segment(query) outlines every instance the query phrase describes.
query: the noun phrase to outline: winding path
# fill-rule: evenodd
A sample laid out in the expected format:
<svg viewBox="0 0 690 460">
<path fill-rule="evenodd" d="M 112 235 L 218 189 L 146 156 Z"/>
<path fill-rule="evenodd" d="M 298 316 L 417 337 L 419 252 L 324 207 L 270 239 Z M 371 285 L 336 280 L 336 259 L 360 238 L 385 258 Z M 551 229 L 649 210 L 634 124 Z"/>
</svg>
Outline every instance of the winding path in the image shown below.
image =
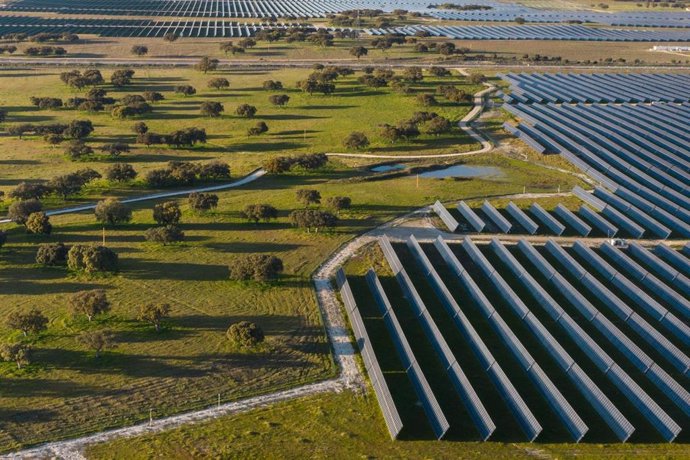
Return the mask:
<svg viewBox="0 0 690 460">
<path fill-rule="evenodd" d="M 266 174 L 265 169 L 258 169 L 238 180 L 233 182 L 216 185 L 206 186 L 174 191 L 149 194 L 120 200 L 123 203 L 134 203 L 159 199 L 184 196 L 194 192 L 200 193 L 207 192 L 224 190 L 239 187 L 255 181 Z M 95 209 L 97 203 L 91 203 L 82 205 L 51 210 L 44 212 L 49 216 L 76 213 Z M 0 224 L 11 223 L 12 219 L 7 218 L 0 219 Z"/>
</svg>

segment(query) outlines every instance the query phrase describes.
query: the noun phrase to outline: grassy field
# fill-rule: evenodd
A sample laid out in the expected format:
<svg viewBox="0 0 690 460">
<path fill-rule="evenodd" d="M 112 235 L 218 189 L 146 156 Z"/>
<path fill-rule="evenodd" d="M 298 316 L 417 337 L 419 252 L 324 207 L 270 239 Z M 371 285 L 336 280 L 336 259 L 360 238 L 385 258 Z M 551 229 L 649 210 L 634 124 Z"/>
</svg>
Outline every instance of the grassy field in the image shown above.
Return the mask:
<svg viewBox="0 0 690 460">
<path fill-rule="evenodd" d="M 109 163 L 120 161 L 132 163 L 140 173 L 163 166 L 169 160 L 207 161 L 219 159 L 230 163 L 234 175 L 242 175 L 261 164 L 269 155 L 346 151 L 341 142 L 351 131 L 363 131 L 372 142 L 368 151 L 387 154 L 406 153 L 443 153 L 472 150 L 479 147 L 476 142 L 460 130 L 436 137 L 423 135 L 416 139 L 391 144 L 380 137 L 376 126 L 382 123 L 394 124 L 411 116 L 417 110 L 432 110 L 456 122 L 468 112 L 470 104 L 452 104 L 442 101 L 439 106 L 426 109 L 417 104 L 415 95 L 404 96 L 385 88 L 377 89 L 365 88 L 356 82 L 357 75 L 337 80 L 337 92 L 331 96 L 309 95 L 295 89 L 295 83 L 310 73 L 309 69 L 261 70 L 228 70 L 206 74 L 188 69 L 138 69 L 133 85 L 120 89 L 106 87 L 114 98 L 150 90 L 162 92 L 166 99 L 156 104 L 152 113 L 135 119 L 119 120 L 106 113 L 93 114 L 65 109 L 40 110 L 30 105 L 29 96 L 70 98 L 86 93 L 72 91 L 59 80 L 59 70 L 0 70 L 0 81 L 3 86 L 0 105 L 10 112 L 4 129 L 14 124 L 68 122 L 74 119 L 91 119 L 96 129 L 88 141 L 95 148 L 105 143 L 116 142 L 134 143 L 136 137 L 130 128 L 135 121 L 145 121 L 152 132 L 165 133 L 191 126 L 205 128 L 210 139 L 207 144 L 191 149 L 135 146 L 131 152 L 113 160 L 96 157 L 89 161 L 72 162 L 64 155 L 63 148 L 50 146 L 40 138 L 28 137 L 21 139 L 0 133 L 1 164 L 0 189 L 6 192 L 21 181 L 44 179 L 88 166 L 100 171 Z M 415 92 L 433 92 L 438 84 L 454 84 L 471 93 L 479 89 L 457 76 L 442 78 L 429 77 L 415 87 Z M 218 119 L 200 117 L 199 108 L 203 101 L 219 101 L 225 106 L 225 113 Z M 242 103 L 254 105 L 259 110 L 254 120 L 235 116 L 235 108 Z M 226 92 L 207 89 L 207 80 L 221 76 L 227 78 L 232 86 Z M 246 130 L 259 121 L 265 121 L 270 131 L 262 136 L 249 137 Z M 287 107 L 273 107 L 268 100 L 269 95 L 287 93 L 291 98 Z M 188 97 L 173 94 L 174 86 L 188 84 L 197 88 L 197 95 Z M 269 79 L 282 81 L 285 89 L 281 91 L 263 91 L 262 82 Z M 92 195 L 99 196 L 113 184 L 96 183 Z M 140 181 L 131 186 L 139 193 L 146 186 Z M 116 195 L 128 192 L 116 188 L 109 191 Z M 103 70 L 104 76 L 108 80 L 111 70 Z"/>
<path fill-rule="evenodd" d="M 420 180 L 418 186 L 414 175 L 371 181 L 366 171 L 337 163 L 320 172 L 264 178 L 244 188 L 219 194 L 221 203 L 217 211 L 204 216 L 193 215 L 183 202 L 183 229 L 188 237 L 184 244 L 165 247 L 143 242 L 143 230 L 153 225 L 148 203 L 137 210 L 131 223 L 106 232 L 107 244 L 121 254 L 121 272 L 108 277 L 88 277 L 34 265 L 35 244 L 42 241 L 99 242 L 102 229 L 89 214 L 53 217 L 54 234 L 47 238 L 30 237 L 11 225 L 9 243 L 0 250 L 0 300 L 4 315 L 38 306 L 50 319 L 50 328 L 34 343 L 36 364 L 19 371 L 11 363 L 0 363 L 3 390 L 0 394 L 0 450 L 7 450 L 30 444 L 77 435 L 145 419 L 151 407 L 158 416 L 209 405 L 220 395 L 223 401 L 328 377 L 333 371 L 329 350 L 321 325 L 308 276 L 338 245 L 356 234 L 437 199 L 445 200 L 512 193 L 524 185 L 533 190 L 552 189 L 558 184 L 577 183 L 572 177 L 492 154 L 473 157 L 468 164 L 487 164 L 504 168 L 505 176 L 497 180 Z M 296 188 L 317 188 L 324 198 L 338 194 L 352 197 L 354 208 L 341 215 L 342 225 L 334 232 L 315 235 L 288 227 L 287 213 L 299 206 L 294 197 Z M 233 256 L 250 252 L 275 254 L 283 259 L 287 271 L 278 283 L 270 285 L 226 281 Z M 113 313 L 93 324 L 71 318 L 67 308 L 68 296 L 79 289 L 104 287 L 113 303 Z M 268 338 L 266 348 L 249 354 L 229 347 L 223 335 L 230 322 L 249 318 L 264 326 Z M 119 345 L 99 360 L 74 340 L 81 330 L 106 326 L 115 332 Z M 166 330 L 159 334 L 134 319 L 141 303 L 155 297 L 171 303 L 173 310 Z M 237 214 L 247 203 L 269 202 L 282 211 L 277 222 L 258 226 L 244 222 Z M 19 338 L 2 324 L 0 332 L 3 341 Z"/>
</svg>

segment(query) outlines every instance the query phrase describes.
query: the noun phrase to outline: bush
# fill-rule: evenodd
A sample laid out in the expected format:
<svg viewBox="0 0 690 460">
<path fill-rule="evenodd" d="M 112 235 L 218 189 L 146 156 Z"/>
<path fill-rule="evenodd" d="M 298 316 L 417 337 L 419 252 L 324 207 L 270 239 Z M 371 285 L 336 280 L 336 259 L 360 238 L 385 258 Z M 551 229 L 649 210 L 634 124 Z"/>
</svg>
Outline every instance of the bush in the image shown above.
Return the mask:
<svg viewBox="0 0 690 460">
<path fill-rule="evenodd" d="M 241 321 L 230 326 L 227 331 L 227 336 L 235 345 L 246 347 L 252 347 L 264 341 L 264 334 L 261 328 L 257 324 L 246 321 Z"/>
<path fill-rule="evenodd" d="M 155 205 L 153 211 L 153 219 L 160 225 L 167 225 L 179 223 L 182 213 L 177 202 L 173 201 L 169 201 L 161 203 Z"/>
<path fill-rule="evenodd" d="M 218 161 L 214 161 L 200 165 L 198 173 L 199 179 L 203 181 L 207 181 L 228 179 L 231 177 L 230 168 L 228 164 L 224 162 Z"/>
<path fill-rule="evenodd" d="M 343 145 L 348 148 L 353 149 L 362 149 L 368 147 L 370 143 L 366 135 L 360 132 L 353 132 L 348 135 L 343 141 Z"/>
<path fill-rule="evenodd" d="M 273 95 L 269 96 L 269 102 L 274 105 L 279 106 L 284 106 L 289 102 L 290 98 L 289 96 L 285 94 L 280 94 L 282 95 Z"/>
<path fill-rule="evenodd" d="M 27 232 L 34 234 L 40 234 L 49 235 L 52 231 L 52 225 L 49 220 L 49 217 L 43 212 L 36 212 L 29 215 L 26 222 L 26 226 Z"/>
<path fill-rule="evenodd" d="M 31 214 L 39 212 L 42 210 L 42 206 L 41 202 L 35 199 L 30 199 L 28 200 L 17 201 L 11 204 L 8 210 L 8 216 L 12 221 L 21 225 L 26 225 L 27 220 Z"/>
<path fill-rule="evenodd" d="M 264 90 L 275 91 L 283 89 L 283 85 L 282 82 L 278 81 L 270 80 L 266 80 L 268 81 L 264 81 L 262 85 Z"/>
<path fill-rule="evenodd" d="M 255 115 L 257 111 L 256 107 L 248 104 L 241 104 L 241 105 L 237 107 L 235 113 L 239 116 L 247 118 L 253 118 Z"/>
<path fill-rule="evenodd" d="M 39 245 L 36 255 L 36 263 L 47 266 L 62 266 L 66 265 L 69 248 L 59 241 L 58 243 L 51 243 Z"/>
<path fill-rule="evenodd" d="M 136 122 L 132 127 L 133 132 L 137 134 L 144 134 L 148 132 L 148 127 L 145 122 Z"/>
<path fill-rule="evenodd" d="M 137 175 L 137 172 L 131 164 L 121 163 L 115 163 L 107 168 L 105 174 L 107 180 L 117 182 L 124 182 L 135 179 Z"/>
<path fill-rule="evenodd" d="M 419 94 L 417 97 L 417 103 L 424 106 L 432 106 L 437 105 L 437 101 L 433 95 L 431 94 Z"/>
<path fill-rule="evenodd" d="M 84 271 L 88 273 L 97 272 L 112 272 L 117 271 L 118 265 L 118 257 L 116 253 L 109 248 L 102 246 L 74 245 L 69 249 L 67 259 L 67 265 L 70 270 Z"/>
<path fill-rule="evenodd" d="M 130 222 L 132 215 L 132 210 L 118 200 L 113 198 L 109 198 L 98 202 L 94 211 L 96 218 L 99 222 L 113 226 L 119 223 Z"/>
<path fill-rule="evenodd" d="M 188 199 L 190 207 L 195 211 L 200 212 L 204 212 L 217 207 L 218 203 L 218 196 L 214 194 L 202 193 L 194 192 L 189 195 Z"/>
<path fill-rule="evenodd" d="M 193 87 L 189 85 L 181 85 L 175 87 L 175 93 L 184 95 L 185 96 L 190 96 L 196 94 L 196 89 Z"/>
<path fill-rule="evenodd" d="M 141 45 L 133 45 L 131 49 L 131 54 L 138 56 L 143 56 L 147 54 L 148 54 L 148 47 Z"/>
<path fill-rule="evenodd" d="M 80 140 L 72 140 L 65 149 L 65 153 L 73 160 L 77 160 L 89 155 L 93 154 L 93 149 Z"/>
<path fill-rule="evenodd" d="M 252 136 L 260 135 L 268 131 L 269 129 L 266 123 L 262 121 L 258 122 L 257 122 L 255 126 L 248 128 L 247 135 Z"/>
<path fill-rule="evenodd" d="M 230 84 L 227 78 L 214 78 L 210 80 L 209 80 L 207 84 L 209 88 L 220 90 L 229 88 Z"/>
<path fill-rule="evenodd" d="M 282 260 L 272 255 L 258 254 L 249 254 L 237 257 L 229 267 L 231 280 L 242 281 L 250 280 L 261 281 L 267 281 L 275 279 L 283 270 L 283 265 Z"/>
<path fill-rule="evenodd" d="M 327 205 L 331 208 L 337 211 L 344 209 L 349 209 L 351 206 L 351 198 L 343 196 L 335 196 L 327 199 Z"/>
<path fill-rule="evenodd" d="M 165 245 L 172 243 L 179 242 L 184 239 L 184 233 L 177 225 L 167 225 L 165 226 L 155 227 L 147 229 L 144 236 L 146 241 L 158 243 Z"/>
</svg>

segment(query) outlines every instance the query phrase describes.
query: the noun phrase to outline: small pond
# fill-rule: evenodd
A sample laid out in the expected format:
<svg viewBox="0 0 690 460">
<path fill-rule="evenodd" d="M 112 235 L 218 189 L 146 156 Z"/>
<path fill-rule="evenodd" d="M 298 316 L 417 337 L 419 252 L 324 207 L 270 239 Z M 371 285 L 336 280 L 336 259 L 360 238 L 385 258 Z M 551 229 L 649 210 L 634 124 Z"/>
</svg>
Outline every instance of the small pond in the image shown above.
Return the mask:
<svg viewBox="0 0 690 460">
<path fill-rule="evenodd" d="M 389 164 L 377 166 L 370 168 L 370 171 L 375 172 L 386 172 L 402 170 L 406 168 L 406 165 L 398 163 L 399 164 Z"/>
<path fill-rule="evenodd" d="M 496 167 L 484 166 L 455 165 L 447 168 L 429 171 L 420 174 L 420 177 L 427 178 L 439 178 L 458 177 L 463 178 L 486 177 L 500 177 L 504 175 L 503 171 L 499 168 Z"/>
</svg>

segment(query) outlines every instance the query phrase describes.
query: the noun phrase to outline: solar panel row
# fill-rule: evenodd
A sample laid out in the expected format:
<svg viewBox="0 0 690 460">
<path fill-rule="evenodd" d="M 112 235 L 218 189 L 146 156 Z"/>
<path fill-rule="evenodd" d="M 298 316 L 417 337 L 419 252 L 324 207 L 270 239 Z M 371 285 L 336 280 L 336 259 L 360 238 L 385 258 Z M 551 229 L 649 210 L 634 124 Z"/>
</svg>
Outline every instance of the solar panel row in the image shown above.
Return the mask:
<svg viewBox="0 0 690 460">
<path fill-rule="evenodd" d="M 434 36 L 465 40 L 558 40 L 581 41 L 615 41 L 644 42 L 648 41 L 661 42 L 671 41 L 678 42 L 690 41 L 690 31 L 634 30 L 591 27 L 579 25 L 520 25 L 510 26 L 504 25 L 460 26 L 439 26 L 416 25 L 402 27 L 367 29 L 366 32 L 373 35 L 400 34 L 412 36 L 420 32 L 427 32 Z"/>
<path fill-rule="evenodd" d="M 351 323 L 353 332 L 365 366 L 390 435 L 392 439 L 397 439 L 403 427 L 402 421 L 380 367 L 360 313 L 353 295 L 348 281 L 341 267 L 336 274 L 336 280 L 346 311 Z"/>
</svg>

